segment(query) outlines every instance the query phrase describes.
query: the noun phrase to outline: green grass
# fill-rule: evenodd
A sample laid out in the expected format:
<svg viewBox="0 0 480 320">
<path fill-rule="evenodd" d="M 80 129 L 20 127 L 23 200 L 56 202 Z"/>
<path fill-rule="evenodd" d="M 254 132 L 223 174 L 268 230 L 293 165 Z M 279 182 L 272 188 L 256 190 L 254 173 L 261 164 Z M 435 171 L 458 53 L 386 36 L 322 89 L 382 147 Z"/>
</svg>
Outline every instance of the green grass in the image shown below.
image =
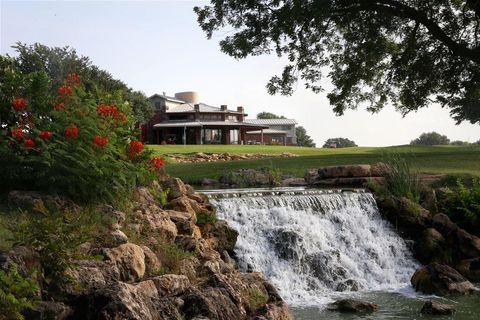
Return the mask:
<svg viewBox="0 0 480 320">
<path fill-rule="evenodd" d="M 279 154 L 283 152 L 290 152 L 300 156 L 293 158 L 267 158 L 252 160 L 245 160 L 225 162 L 193 163 L 188 164 L 172 163 L 167 164 L 167 173 L 179 177 L 191 184 L 199 184 L 203 178 L 218 178 L 225 172 L 245 168 L 254 168 L 269 167 L 278 169 L 282 174 L 289 174 L 297 176 L 303 176 L 306 170 L 324 166 L 348 164 L 372 164 L 382 160 L 386 154 L 399 154 L 408 159 L 412 168 L 418 169 L 421 173 L 470 174 L 480 176 L 480 146 L 435 146 L 431 147 L 419 146 L 373 147 L 365 147 L 334 149 L 270 146 L 192 145 L 170 145 L 162 146 L 149 146 L 158 155 L 181 153 L 185 154 L 198 152 L 211 153 L 223 153 L 227 152 L 232 154 L 249 153 Z"/>
</svg>

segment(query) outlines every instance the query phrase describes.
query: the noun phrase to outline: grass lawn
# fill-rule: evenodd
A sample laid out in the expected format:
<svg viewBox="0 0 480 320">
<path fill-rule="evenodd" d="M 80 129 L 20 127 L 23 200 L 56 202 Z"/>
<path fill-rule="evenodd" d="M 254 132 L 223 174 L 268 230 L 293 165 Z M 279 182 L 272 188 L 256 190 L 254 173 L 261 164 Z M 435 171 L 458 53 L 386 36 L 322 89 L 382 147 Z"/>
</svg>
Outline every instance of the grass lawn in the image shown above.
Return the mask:
<svg viewBox="0 0 480 320">
<path fill-rule="evenodd" d="M 337 149 L 309 148 L 273 146 L 209 145 L 168 145 L 162 146 L 150 146 L 157 155 L 180 153 L 186 154 L 198 152 L 211 153 L 254 153 L 277 154 L 284 152 L 290 152 L 300 156 L 293 158 L 270 158 L 224 162 L 196 163 L 187 164 L 169 163 L 167 167 L 167 173 L 181 178 L 185 181 L 192 184 L 199 184 L 203 178 L 218 178 L 225 172 L 242 168 L 254 168 L 269 167 L 278 169 L 282 174 L 289 174 L 297 176 L 303 176 L 306 170 L 323 166 L 347 164 L 371 164 L 382 160 L 386 154 L 399 154 L 409 159 L 410 163 L 424 173 L 450 173 L 454 174 L 465 173 L 480 176 L 480 146 L 436 146 L 432 147 L 414 146 L 382 147 L 364 147 Z"/>
</svg>

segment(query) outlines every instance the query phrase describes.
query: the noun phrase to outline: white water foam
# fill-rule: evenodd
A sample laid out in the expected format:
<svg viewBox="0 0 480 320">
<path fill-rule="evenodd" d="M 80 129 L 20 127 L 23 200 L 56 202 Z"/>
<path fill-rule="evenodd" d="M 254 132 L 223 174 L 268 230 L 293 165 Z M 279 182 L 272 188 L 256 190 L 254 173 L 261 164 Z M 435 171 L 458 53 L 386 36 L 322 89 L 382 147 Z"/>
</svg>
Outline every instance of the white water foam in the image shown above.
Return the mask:
<svg viewBox="0 0 480 320">
<path fill-rule="evenodd" d="M 225 220 L 240 233 L 235 250 L 241 270 L 262 271 L 279 290 L 286 302 L 295 306 L 317 306 L 330 302 L 336 297 L 352 293 L 356 286 L 360 291 L 399 290 L 409 286 L 410 277 L 418 266 L 404 240 L 397 235 L 388 222 L 382 219 L 372 195 L 368 193 L 348 192 L 289 195 L 263 195 L 215 198 L 209 199 L 216 207 L 220 218 Z"/>
</svg>

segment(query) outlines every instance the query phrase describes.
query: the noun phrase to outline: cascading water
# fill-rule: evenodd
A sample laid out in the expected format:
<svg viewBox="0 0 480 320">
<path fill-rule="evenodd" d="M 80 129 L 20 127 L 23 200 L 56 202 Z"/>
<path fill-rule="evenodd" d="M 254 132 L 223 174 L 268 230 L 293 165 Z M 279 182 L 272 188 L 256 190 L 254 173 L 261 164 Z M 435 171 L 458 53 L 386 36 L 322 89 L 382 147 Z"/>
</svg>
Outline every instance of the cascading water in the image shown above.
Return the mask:
<svg viewBox="0 0 480 320">
<path fill-rule="evenodd" d="M 240 268 L 246 270 L 262 271 L 276 286 L 284 299 L 291 305 L 319 305 L 329 302 L 342 292 L 358 291 L 396 290 L 408 286 L 410 278 L 418 266 L 406 244 L 380 215 L 373 197 L 370 193 L 355 191 L 345 192 L 304 190 L 293 192 L 251 192 L 247 193 L 235 192 L 209 193 L 210 200 L 217 208 L 219 217 L 225 220 L 240 233 L 235 248 Z"/>
</svg>

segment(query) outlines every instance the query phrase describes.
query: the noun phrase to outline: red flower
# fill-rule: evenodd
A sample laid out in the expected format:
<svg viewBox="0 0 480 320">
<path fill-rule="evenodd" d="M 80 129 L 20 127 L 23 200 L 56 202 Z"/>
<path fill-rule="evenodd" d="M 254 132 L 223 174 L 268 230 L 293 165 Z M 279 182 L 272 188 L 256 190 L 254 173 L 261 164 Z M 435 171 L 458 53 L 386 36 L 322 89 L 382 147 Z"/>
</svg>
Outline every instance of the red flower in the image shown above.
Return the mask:
<svg viewBox="0 0 480 320">
<path fill-rule="evenodd" d="M 80 79 L 80 77 L 75 73 L 69 73 L 66 78 L 67 84 L 74 85 L 75 87 L 75 85 L 79 86 L 81 82 Z"/>
<path fill-rule="evenodd" d="M 26 108 L 27 102 L 24 98 L 17 98 L 12 101 L 12 106 L 15 110 L 19 112 Z"/>
<path fill-rule="evenodd" d="M 61 86 L 58 90 L 59 95 L 61 96 L 65 96 L 70 95 L 72 94 L 72 90 L 71 86 L 67 85 L 62 85 L 64 86 Z"/>
<path fill-rule="evenodd" d="M 42 131 L 39 133 L 39 137 L 45 140 L 49 140 L 52 136 L 54 134 L 50 131 Z"/>
<path fill-rule="evenodd" d="M 65 104 L 62 102 L 63 103 L 59 103 L 56 105 L 54 107 L 55 110 L 63 110 L 65 108 Z"/>
<path fill-rule="evenodd" d="M 96 147 L 97 146 L 102 149 L 108 144 L 108 139 L 105 137 L 98 135 L 93 139 L 93 143 Z"/>
<path fill-rule="evenodd" d="M 126 117 L 124 113 L 120 112 L 119 112 L 114 116 L 115 120 L 120 121 L 123 123 L 126 123 Z"/>
<path fill-rule="evenodd" d="M 132 158 L 143 151 L 144 146 L 142 142 L 138 141 L 132 141 L 129 146 L 129 156 Z"/>
<path fill-rule="evenodd" d="M 159 169 L 165 165 L 165 161 L 162 158 L 158 157 L 153 157 L 150 161 L 150 163 L 154 168 Z"/>
<path fill-rule="evenodd" d="M 34 140 L 30 139 L 26 139 L 24 143 L 25 147 L 29 148 L 33 148 L 35 147 L 35 143 Z"/>
<path fill-rule="evenodd" d="M 79 131 L 77 127 L 73 125 L 70 127 L 66 128 L 65 133 L 65 137 L 68 139 L 74 138 L 78 138 L 79 134 Z"/>
<path fill-rule="evenodd" d="M 19 140 L 23 139 L 24 133 L 22 128 L 12 128 L 11 133 L 11 135 L 14 139 Z"/>
<path fill-rule="evenodd" d="M 116 105 L 113 105 L 101 104 L 97 106 L 97 114 L 104 117 L 112 116 L 113 117 L 117 115 L 118 111 L 118 109 Z"/>
</svg>

